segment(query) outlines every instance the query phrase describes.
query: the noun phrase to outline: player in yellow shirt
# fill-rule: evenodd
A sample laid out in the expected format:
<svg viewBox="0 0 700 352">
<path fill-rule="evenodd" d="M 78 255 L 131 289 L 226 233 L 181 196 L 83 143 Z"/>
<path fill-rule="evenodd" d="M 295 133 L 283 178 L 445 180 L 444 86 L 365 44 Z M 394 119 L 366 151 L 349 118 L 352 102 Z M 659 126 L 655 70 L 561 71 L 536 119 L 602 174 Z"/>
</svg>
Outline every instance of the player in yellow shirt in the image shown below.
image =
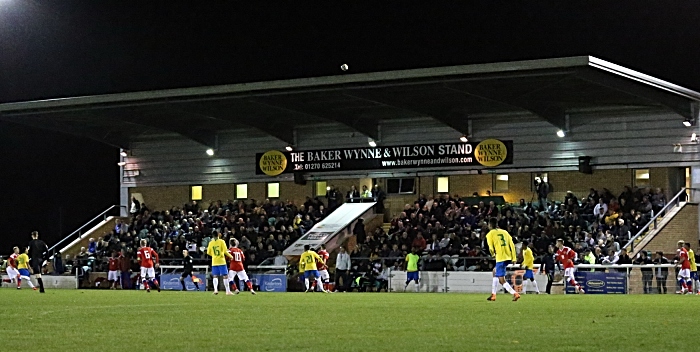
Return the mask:
<svg viewBox="0 0 700 352">
<path fill-rule="evenodd" d="M 415 287 L 416 292 L 419 292 L 420 285 L 419 284 L 419 278 L 418 263 L 421 257 L 416 253 L 418 248 L 413 247 L 410 253 L 406 256 L 404 265 L 407 275 L 404 291 L 406 291 L 408 286 L 411 281 L 414 281 Z"/>
<path fill-rule="evenodd" d="M 521 267 L 525 268 L 525 273 L 523 276 L 523 286 L 522 293 L 524 294 L 527 292 L 528 280 L 534 285 L 535 290 L 537 294 L 540 294 L 537 283 L 535 279 L 533 271 L 534 265 L 534 256 L 532 250 L 533 244 L 523 240 L 522 245 L 522 258 Z"/>
<path fill-rule="evenodd" d="M 492 286 L 492 295 L 486 300 L 495 301 L 499 282 L 507 291 L 513 295 L 513 301 L 517 301 L 521 296 L 506 282 L 505 278 L 507 265 L 517 260 L 515 247 L 510 234 L 506 231 L 498 228 L 498 220 L 495 218 L 490 218 L 488 226 L 490 230 L 486 236 L 491 256 L 495 257 L 496 261 Z"/>
<path fill-rule="evenodd" d="M 696 294 L 700 295 L 700 283 L 698 274 L 696 261 L 694 252 L 691 248 L 691 244 L 686 241 L 685 246 L 688 251 L 688 256 L 690 264 L 690 275 L 692 282 L 695 286 Z M 691 293 L 692 295 L 692 290 Z"/>
<path fill-rule="evenodd" d="M 232 295 L 227 277 L 228 272 L 226 262 L 226 258 L 233 259 L 232 255 L 229 253 L 228 248 L 225 242 L 222 238 L 221 232 L 215 231 L 216 235 L 216 239 L 209 242 L 207 250 L 207 255 L 211 256 L 212 260 L 212 270 L 214 293 L 216 296 L 218 293 L 218 278 L 222 276 L 227 295 Z"/>
<path fill-rule="evenodd" d="M 309 277 L 314 276 L 316 281 L 317 287 L 321 288 L 321 291 L 325 293 L 330 293 L 323 288 L 323 283 L 319 272 L 317 269 L 317 262 L 320 263 L 325 264 L 322 258 L 315 252 L 310 249 L 310 245 L 304 245 L 304 251 L 300 258 L 299 267 L 300 273 L 303 273 L 306 292 L 311 292 L 311 287 L 309 284 Z"/>
<path fill-rule="evenodd" d="M 21 281 L 24 278 L 28 284 L 33 290 L 38 290 L 31 281 L 30 277 L 31 273 L 29 264 L 28 247 L 27 247 L 22 254 L 17 257 L 17 268 L 19 272 L 20 276 L 18 283 L 18 289 L 20 289 Z"/>
</svg>

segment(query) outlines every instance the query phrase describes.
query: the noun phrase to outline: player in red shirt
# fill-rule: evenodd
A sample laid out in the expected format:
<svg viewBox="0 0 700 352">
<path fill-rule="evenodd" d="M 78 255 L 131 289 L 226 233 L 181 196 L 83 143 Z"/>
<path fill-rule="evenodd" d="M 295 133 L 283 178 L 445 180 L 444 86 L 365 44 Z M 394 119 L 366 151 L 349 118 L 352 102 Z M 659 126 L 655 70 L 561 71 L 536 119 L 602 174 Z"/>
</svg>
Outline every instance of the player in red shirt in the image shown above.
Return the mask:
<svg viewBox="0 0 700 352">
<path fill-rule="evenodd" d="M 21 281 L 19 272 L 17 268 L 17 259 L 19 255 L 19 248 L 14 246 L 13 250 L 13 254 L 9 256 L 8 260 L 8 264 L 6 268 L 7 276 L 8 274 L 8 279 L 3 279 L 3 282 L 12 283 L 13 281 L 17 283 L 18 290 L 21 285 Z"/>
<path fill-rule="evenodd" d="M 140 242 L 141 247 L 139 249 L 137 253 L 137 259 L 140 265 L 140 276 L 145 288 L 147 292 L 150 292 L 150 283 L 157 288 L 158 292 L 160 292 L 160 288 L 158 282 L 155 278 L 155 272 L 154 268 L 159 266 L 158 260 L 159 262 L 158 254 L 151 248 L 147 246 L 147 241 L 143 238 Z"/>
<path fill-rule="evenodd" d="M 113 252 L 111 257 L 108 259 L 109 267 L 108 276 L 108 280 L 110 283 L 110 289 L 116 289 L 116 284 L 119 280 L 120 274 L 119 272 L 120 268 L 120 259 L 116 256 L 116 252 Z"/>
<path fill-rule="evenodd" d="M 678 281 L 681 287 L 681 290 L 676 292 L 678 294 L 684 294 L 688 293 L 692 294 L 692 284 L 690 272 L 690 265 L 689 254 L 687 250 L 684 246 L 685 242 L 682 240 L 678 241 L 678 245 L 677 256 L 679 261 L 677 265 L 680 266 L 680 269 L 677 276 Z"/>
<path fill-rule="evenodd" d="M 320 277 L 323 283 L 323 289 L 329 291 L 329 276 L 327 263 L 329 258 L 329 255 L 324 244 L 321 244 L 319 249 L 317 253 L 323 260 L 323 262 L 317 262 L 319 273 L 320 273 Z"/>
<path fill-rule="evenodd" d="M 228 277 L 229 279 L 229 284 L 234 290 L 235 295 L 240 293 L 238 288 L 235 284 L 234 280 L 236 276 L 239 278 L 239 284 L 244 282 L 252 294 L 255 295 L 256 293 L 253 289 L 252 284 L 248 277 L 243 265 L 243 263 L 245 260 L 245 256 L 242 250 L 238 248 L 238 242 L 235 238 L 231 238 L 229 242 L 231 247 L 230 246 L 229 253 L 231 254 L 232 258 L 230 262 Z"/>
<path fill-rule="evenodd" d="M 581 294 L 585 293 L 584 289 L 576 281 L 574 275 L 575 269 L 574 265 L 574 261 L 577 257 L 577 253 L 572 249 L 564 245 L 563 239 L 557 239 L 556 246 L 558 249 L 556 256 L 557 261 L 561 263 L 565 270 L 564 275 L 570 285 L 576 287 L 576 292 Z"/>
</svg>

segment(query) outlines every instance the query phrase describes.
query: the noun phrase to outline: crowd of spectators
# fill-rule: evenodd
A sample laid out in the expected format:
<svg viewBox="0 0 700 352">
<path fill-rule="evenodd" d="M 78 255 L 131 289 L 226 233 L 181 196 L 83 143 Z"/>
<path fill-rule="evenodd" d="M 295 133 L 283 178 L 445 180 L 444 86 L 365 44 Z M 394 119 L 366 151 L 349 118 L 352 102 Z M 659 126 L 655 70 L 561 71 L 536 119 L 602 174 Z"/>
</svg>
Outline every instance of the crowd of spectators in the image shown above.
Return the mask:
<svg viewBox="0 0 700 352">
<path fill-rule="evenodd" d="M 648 223 L 651 218 L 666 205 L 665 193 L 660 189 L 625 187 L 617 197 L 607 189 L 591 189 L 587 195 L 580 197 L 569 191 L 561 201 L 547 200 L 547 194 L 538 194 L 539 202 L 535 203 L 521 199 L 518 204 L 497 206 L 493 201 L 486 203 L 482 201 L 472 206 L 458 195 L 443 195 L 436 197 L 427 197 L 422 194 L 411 204 L 406 204 L 402 212 L 391 220 L 391 226 L 386 234 L 380 227 L 370 234 L 359 233 L 357 237 L 358 246 L 350 255 L 356 258 L 356 266 L 379 273 L 387 266 L 401 267 L 402 260 L 414 246 L 422 253 L 421 270 L 466 270 L 487 271 L 492 269 L 494 264 L 490 258 L 485 236 L 488 231 L 487 220 L 492 217 L 498 218 L 499 227 L 509 232 L 519 248 L 523 240 L 534 244 L 535 256 L 546 255 L 557 238 L 564 239 L 565 244 L 578 252 L 581 259 L 585 256 L 584 250 L 589 250 L 596 263 L 603 263 L 621 255 L 621 248 Z"/>
<path fill-rule="evenodd" d="M 207 207 L 203 207 L 196 201 L 189 202 L 182 207 L 174 207 L 168 210 L 152 210 L 137 200 L 132 199 L 130 224 L 117 220 L 115 228 L 95 240 L 91 238 L 87 248 L 83 247 L 78 255 L 73 258 L 68 257 L 64 259 L 74 270 L 81 270 L 85 273 L 92 271 L 107 271 L 107 258 L 116 253 L 121 253 L 129 264 L 125 266 L 136 273 L 138 266 L 135 257 L 141 239 L 147 240 L 149 246 L 157 252 L 162 262 L 176 264 L 182 257 L 182 250 L 187 249 L 192 257 L 201 259 L 202 264 L 208 264 L 205 255 L 207 246 L 213 235 L 213 231 L 221 232 L 226 243 L 231 238 L 237 238 L 246 257 L 245 266 L 259 264 L 269 258 L 271 263 L 284 265 L 288 262 L 281 252 L 289 245 L 330 213 L 320 199 L 307 197 L 305 202 L 298 206 L 292 201 L 256 200 L 219 201 L 213 202 Z"/>
</svg>

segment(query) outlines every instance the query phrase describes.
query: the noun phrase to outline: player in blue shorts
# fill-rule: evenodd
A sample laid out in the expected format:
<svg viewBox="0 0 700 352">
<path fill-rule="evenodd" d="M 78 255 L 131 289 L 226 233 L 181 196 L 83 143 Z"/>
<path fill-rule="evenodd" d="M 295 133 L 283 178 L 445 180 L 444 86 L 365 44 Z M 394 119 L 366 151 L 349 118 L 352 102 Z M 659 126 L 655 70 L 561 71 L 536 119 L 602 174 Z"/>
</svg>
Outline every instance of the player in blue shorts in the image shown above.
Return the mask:
<svg viewBox="0 0 700 352">
<path fill-rule="evenodd" d="M 417 293 L 419 290 L 419 278 L 418 263 L 420 259 L 420 256 L 416 254 L 417 248 L 413 247 L 411 253 L 408 254 L 405 259 L 405 263 L 404 263 L 407 276 L 404 289 L 405 292 L 410 282 L 413 281 L 415 282 L 415 289 Z"/>
<path fill-rule="evenodd" d="M 314 276 L 318 287 L 325 293 L 330 293 L 330 291 L 326 291 L 323 287 L 323 283 L 319 272 L 317 269 L 317 263 L 325 263 L 321 257 L 315 252 L 310 249 L 310 245 L 305 245 L 304 248 L 305 252 L 301 255 L 299 264 L 299 268 L 300 272 L 303 272 L 306 291 L 304 292 L 311 292 L 311 287 L 309 283 L 309 277 Z"/>
<path fill-rule="evenodd" d="M 496 261 L 496 266 L 494 270 L 494 276 L 492 286 L 492 295 L 486 300 L 495 301 L 499 282 L 509 293 L 513 294 L 513 301 L 516 301 L 521 297 L 510 285 L 505 279 L 507 265 L 515 261 L 517 258 L 514 244 L 510 235 L 507 231 L 498 228 L 498 220 L 495 218 L 491 218 L 488 225 L 490 230 L 486 236 L 491 256 L 495 257 Z"/>
<path fill-rule="evenodd" d="M 528 281 L 534 285 L 535 290 L 537 294 L 540 294 L 537 283 L 535 279 L 533 271 L 534 265 L 534 256 L 532 250 L 533 244 L 523 240 L 522 245 L 522 258 L 521 267 L 525 268 L 525 273 L 523 276 L 523 285 L 522 292 L 524 295 L 527 291 Z"/>
</svg>

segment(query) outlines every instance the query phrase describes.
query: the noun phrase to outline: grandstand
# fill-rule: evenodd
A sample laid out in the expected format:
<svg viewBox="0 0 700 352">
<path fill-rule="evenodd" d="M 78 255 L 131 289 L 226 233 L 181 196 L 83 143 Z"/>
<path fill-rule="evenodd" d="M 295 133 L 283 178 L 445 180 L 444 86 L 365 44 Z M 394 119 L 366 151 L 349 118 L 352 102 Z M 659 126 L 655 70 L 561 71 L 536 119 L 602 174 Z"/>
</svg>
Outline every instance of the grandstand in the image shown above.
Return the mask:
<svg viewBox="0 0 700 352">
<path fill-rule="evenodd" d="M 536 255 L 543 256 L 554 239 L 561 237 L 582 256 L 586 248 L 591 249 L 598 264 L 626 247 L 635 257 L 641 249 L 674 253 L 668 244 L 679 228 L 689 229 L 682 239 L 698 244 L 696 190 L 700 182 L 696 142 L 690 136 L 698 129 L 699 93 L 594 57 L 573 57 L 313 78 L 0 104 L 0 120 L 91 138 L 119 148 L 121 202 L 51 248 L 62 263 L 48 271 L 74 275 L 88 287 L 104 273 L 104 258 L 118 251 L 133 259 L 137 239 L 147 239 L 165 262 L 177 264 L 183 248 L 206 263 L 204 251 L 214 229 L 241 240 L 250 267 L 271 262 L 332 212 L 344 212 L 343 204 L 372 202 L 372 216 L 355 232 L 355 216 L 339 244 L 347 247 L 353 259 L 354 276 L 374 280 L 390 268 L 398 269 L 411 246 L 421 247 L 424 271 L 490 271 L 492 263 L 484 239 L 484 220 L 492 216 L 519 241 L 535 242 Z M 295 254 L 284 257 L 294 267 Z M 288 280 L 296 280 L 291 268 Z"/>
</svg>

